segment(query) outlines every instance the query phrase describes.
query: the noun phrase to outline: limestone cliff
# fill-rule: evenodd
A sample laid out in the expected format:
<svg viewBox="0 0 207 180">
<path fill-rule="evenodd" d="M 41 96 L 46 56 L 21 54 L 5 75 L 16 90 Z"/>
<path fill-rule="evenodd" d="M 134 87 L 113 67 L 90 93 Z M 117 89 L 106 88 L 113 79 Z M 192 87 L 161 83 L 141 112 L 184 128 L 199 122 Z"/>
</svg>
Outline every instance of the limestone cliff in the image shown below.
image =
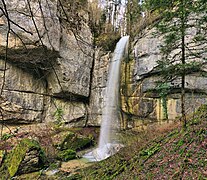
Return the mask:
<svg viewBox="0 0 207 180">
<path fill-rule="evenodd" d="M 160 98 L 159 94 L 155 92 L 156 83 L 159 78 L 158 74 L 156 71 L 157 62 L 161 57 L 160 48 L 162 44 L 163 38 L 154 35 L 155 28 L 150 28 L 148 27 L 142 31 L 142 33 L 138 34 L 133 43 L 133 60 L 129 63 L 130 69 L 127 73 L 130 73 L 130 77 L 127 81 L 128 87 L 127 101 L 126 99 L 123 103 L 123 109 L 128 115 L 140 118 L 158 120 L 163 119 L 163 109 Z M 197 72 L 198 73 L 190 73 L 186 77 L 186 112 L 189 113 L 193 112 L 202 104 L 206 102 L 207 97 L 206 95 L 207 91 L 206 87 L 207 79 L 203 74 L 206 71 L 206 66 L 204 61 L 201 72 L 202 70 L 203 73 Z M 167 106 L 169 119 L 174 119 L 181 115 L 180 100 L 180 94 L 179 90 L 177 92 L 173 92 L 168 95 Z M 187 39 L 186 37 L 186 42 L 190 42 L 196 31 L 194 28 L 189 29 Z M 170 86 L 176 87 L 179 89 L 179 79 L 176 79 Z M 195 58 L 194 61 L 198 61 Z"/>
<path fill-rule="evenodd" d="M 6 123 L 30 123 L 54 121 L 60 118 L 67 124 L 84 126 L 86 121 L 87 115 L 86 103 L 89 101 L 91 75 L 93 56 L 92 35 L 88 24 L 89 20 L 87 11 L 81 10 L 76 7 L 73 9 L 75 12 L 74 17 L 70 16 L 69 6 L 62 4 L 56 0 L 28 1 L 20 0 L 6 0 L 5 3 L 0 2 L 0 6 L 5 10 L 1 11 L 0 20 L 0 88 L 2 89 L 1 100 L 1 119 Z M 55 117 L 55 113 L 58 109 L 60 113 L 57 115 L 61 117 Z"/>
<path fill-rule="evenodd" d="M 99 126 L 101 122 L 102 111 L 104 103 L 104 97 L 106 93 L 107 78 L 108 76 L 109 64 L 111 56 L 111 53 L 109 52 L 105 53 L 99 49 L 97 49 L 96 52 L 95 60 L 95 64 L 93 74 L 93 79 L 91 89 L 91 94 L 89 104 L 89 110 L 88 125 L 97 126 Z"/>
</svg>

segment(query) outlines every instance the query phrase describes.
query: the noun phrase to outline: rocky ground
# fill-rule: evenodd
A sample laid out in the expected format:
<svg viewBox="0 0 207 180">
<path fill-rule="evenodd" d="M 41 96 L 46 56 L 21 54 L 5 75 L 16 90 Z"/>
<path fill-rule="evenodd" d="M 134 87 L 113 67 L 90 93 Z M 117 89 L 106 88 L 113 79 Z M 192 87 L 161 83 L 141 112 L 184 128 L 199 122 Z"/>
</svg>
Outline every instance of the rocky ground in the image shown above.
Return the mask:
<svg viewBox="0 0 207 180">
<path fill-rule="evenodd" d="M 5 180 L 14 177 L 18 179 L 27 179 L 33 177 L 32 180 L 39 176 L 51 178 L 58 173 L 62 178 L 62 174 L 70 174 L 76 170 L 85 167 L 89 165 L 84 161 L 80 160 L 80 152 L 85 149 L 92 147 L 96 144 L 99 132 L 99 129 L 95 128 L 75 128 L 71 129 L 67 128 L 63 128 L 55 124 L 39 124 L 35 125 L 23 125 L 18 127 L 8 126 L 2 126 L 1 138 L 0 143 L 0 179 Z"/>
</svg>

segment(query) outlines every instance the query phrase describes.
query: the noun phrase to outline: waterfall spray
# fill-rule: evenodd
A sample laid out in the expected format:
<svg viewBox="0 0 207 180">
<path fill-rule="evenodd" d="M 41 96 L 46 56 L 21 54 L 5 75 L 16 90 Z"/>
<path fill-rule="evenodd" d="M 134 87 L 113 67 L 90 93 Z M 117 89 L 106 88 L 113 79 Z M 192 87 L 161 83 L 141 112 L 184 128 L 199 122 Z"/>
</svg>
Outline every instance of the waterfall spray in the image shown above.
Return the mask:
<svg viewBox="0 0 207 180">
<path fill-rule="evenodd" d="M 100 133 L 98 148 L 87 154 L 83 156 L 91 161 L 99 161 L 105 159 L 118 151 L 122 145 L 120 145 L 115 137 L 116 130 L 117 131 L 120 127 L 120 120 L 118 112 L 119 112 L 119 91 L 120 77 L 121 61 L 127 52 L 126 50 L 128 46 L 127 45 L 129 38 L 129 36 L 123 36 L 119 41 L 116 46 L 114 53 L 114 55 L 110 63 L 110 67 L 108 77 L 107 85 L 106 90 L 106 94 L 104 98 L 104 106 L 102 116 L 101 128 Z"/>
</svg>

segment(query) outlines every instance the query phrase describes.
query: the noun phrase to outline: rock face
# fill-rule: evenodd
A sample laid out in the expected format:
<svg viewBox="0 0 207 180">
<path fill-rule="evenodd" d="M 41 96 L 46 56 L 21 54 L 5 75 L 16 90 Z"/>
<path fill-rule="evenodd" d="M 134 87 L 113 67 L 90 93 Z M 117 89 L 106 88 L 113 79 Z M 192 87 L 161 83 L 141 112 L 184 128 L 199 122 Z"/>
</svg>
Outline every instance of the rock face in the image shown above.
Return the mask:
<svg viewBox="0 0 207 180">
<path fill-rule="evenodd" d="M 42 120 L 42 116 L 44 105 L 44 99 L 45 99 L 44 95 L 46 90 L 45 87 L 44 83 L 33 77 L 33 76 L 17 67 L 11 65 L 11 64 L 7 63 L 7 69 L 5 72 L 5 81 L 4 78 L 4 71 L 0 71 L 1 81 L 1 88 L 4 80 L 4 89 L 2 93 L 1 106 L 3 110 L 3 119 L 4 121 L 8 121 L 11 123 L 22 123 L 41 122 Z M 0 68 L 4 70 L 4 61 L 0 60 Z"/>
<path fill-rule="evenodd" d="M 58 7 L 57 0 L 49 0 L 51 1 L 44 0 L 40 1 L 36 0 L 32 1 L 16 0 L 6 0 L 5 3 L 7 12 L 9 16 L 11 28 L 13 30 L 10 37 L 9 42 L 9 47 L 12 47 L 20 45 L 22 40 L 26 44 L 34 45 L 35 44 L 42 44 L 42 43 L 50 49 L 54 49 L 58 51 L 60 47 L 61 25 L 59 19 L 57 15 Z M 8 28 L 6 25 L 8 23 L 4 15 L 0 20 L 1 26 L 0 32 L 1 36 L 0 46 L 6 46 L 6 35 Z M 5 8 L 2 2 L 0 2 L 0 6 Z M 18 36 L 22 38 L 20 40 Z M 40 39 L 41 36 L 41 41 Z"/>
<path fill-rule="evenodd" d="M 67 92 L 70 98 L 70 94 L 74 94 L 85 97 L 89 97 L 90 77 L 90 72 L 91 72 L 93 52 L 92 47 L 92 41 L 90 29 L 85 24 L 81 27 L 85 30 L 78 35 L 87 42 L 82 42 L 75 37 L 74 33 L 70 32 L 68 33 L 64 28 L 63 30 L 61 39 L 60 44 L 60 51 L 59 51 L 61 58 L 58 58 L 57 61 L 55 70 L 50 74 L 48 78 L 49 86 L 53 94 L 60 95 L 63 91 L 65 96 Z"/>
<path fill-rule="evenodd" d="M 134 60 L 127 66 L 130 66 L 130 72 L 126 72 L 132 77 L 127 81 L 128 89 L 127 100 L 124 101 L 123 106 L 123 111 L 135 117 L 140 118 L 159 120 L 164 118 L 162 104 L 160 99 L 159 94 L 155 93 L 156 81 L 160 78 L 154 74 L 153 75 L 154 70 L 157 65 L 157 61 L 161 58 L 161 54 L 159 49 L 162 43 L 162 37 L 156 37 L 152 34 L 155 32 L 155 29 L 145 29 L 143 34 L 138 36 L 134 43 L 134 51 L 133 49 Z M 206 95 L 207 91 L 206 84 L 207 78 L 198 73 L 192 73 L 186 76 L 186 112 L 191 113 L 202 104 L 206 102 L 207 97 Z M 169 119 L 174 119 L 181 115 L 180 100 L 180 93 L 174 93 L 168 96 L 167 104 L 168 114 Z M 188 33 L 188 37 L 186 38 L 186 42 L 190 42 L 195 34 L 195 29 L 190 29 Z M 172 86 L 180 87 L 180 80 L 176 79 L 171 85 Z M 205 72 L 205 65 L 203 69 Z M 196 61 L 198 59 L 193 59 Z"/>
<path fill-rule="evenodd" d="M 88 12 L 77 9 L 74 19 L 67 14 L 62 13 L 63 9 L 69 8 L 64 4 L 59 4 L 57 0 L 28 1 L 6 0 L 4 5 L 1 1 L 0 6 L 4 8 L 8 13 L 9 19 L 2 13 L 0 17 L 0 78 L 1 98 L 2 120 L 7 123 L 32 123 L 54 121 L 59 119 L 70 126 L 84 126 L 86 122 L 87 114 L 86 104 L 89 100 L 92 64 L 93 58 L 92 35 L 88 23 Z M 8 49 L 6 49 L 7 35 L 9 29 Z M 56 114 L 57 111 L 61 112 L 58 118 Z M 75 25 L 77 17 L 79 17 L 77 26 Z M 72 18 L 66 20 L 66 16 Z M 8 21 L 10 25 L 10 30 L 8 27 Z M 7 50 L 7 56 L 5 55 Z"/>
<path fill-rule="evenodd" d="M 91 90 L 89 111 L 88 125 L 97 126 L 99 126 L 101 122 L 103 105 L 104 101 L 103 97 L 105 96 L 106 90 L 107 78 L 109 67 L 110 53 L 105 54 L 101 51 L 97 50 L 96 53 L 95 64 L 93 74 L 93 78 Z"/>
</svg>

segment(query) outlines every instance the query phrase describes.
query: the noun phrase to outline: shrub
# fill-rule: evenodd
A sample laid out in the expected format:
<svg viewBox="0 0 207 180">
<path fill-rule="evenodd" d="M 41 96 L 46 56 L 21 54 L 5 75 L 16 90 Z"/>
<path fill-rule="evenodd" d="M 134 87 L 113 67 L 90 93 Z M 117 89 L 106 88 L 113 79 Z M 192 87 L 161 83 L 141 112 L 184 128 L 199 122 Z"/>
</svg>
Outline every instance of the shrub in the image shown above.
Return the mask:
<svg viewBox="0 0 207 180">
<path fill-rule="evenodd" d="M 104 33 L 100 35 L 100 36 L 96 38 L 96 45 L 103 48 L 103 50 L 108 51 L 114 51 L 116 44 L 119 40 L 120 38 L 120 34 L 116 32 L 110 32 L 108 33 Z"/>
</svg>

